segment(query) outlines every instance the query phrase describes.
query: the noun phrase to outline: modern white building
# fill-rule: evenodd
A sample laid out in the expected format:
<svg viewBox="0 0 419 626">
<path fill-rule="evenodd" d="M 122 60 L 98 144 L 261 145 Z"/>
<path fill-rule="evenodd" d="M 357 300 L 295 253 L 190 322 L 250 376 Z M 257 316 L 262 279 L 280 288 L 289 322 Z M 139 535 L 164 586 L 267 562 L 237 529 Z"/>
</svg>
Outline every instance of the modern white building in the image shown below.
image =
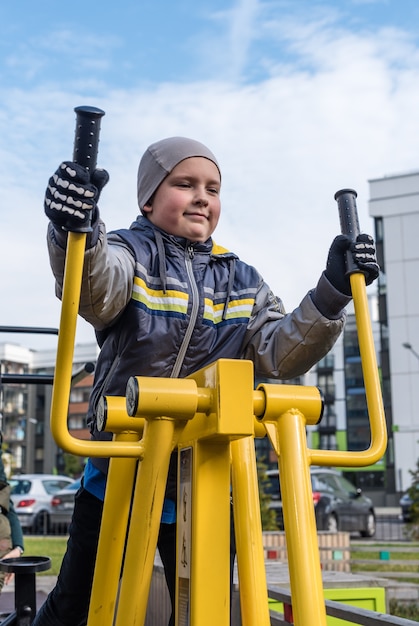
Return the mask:
<svg viewBox="0 0 419 626">
<path fill-rule="evenodd" d="M 409 487 L 412 480 L 411 471 L 416 469 L 419 456 L 419 171 L 377 178 L 369 181 L 370 190 L 369 211 L 375 222 L 375 234 L 379 260 L 382 271 L 379 281 L 379 297 L 380 349 L 385 407 L 389 430 L 389 448 L 387 456 L 390 464 L 394 464 L 395 490 L 400 492 Z"/>
</svg>

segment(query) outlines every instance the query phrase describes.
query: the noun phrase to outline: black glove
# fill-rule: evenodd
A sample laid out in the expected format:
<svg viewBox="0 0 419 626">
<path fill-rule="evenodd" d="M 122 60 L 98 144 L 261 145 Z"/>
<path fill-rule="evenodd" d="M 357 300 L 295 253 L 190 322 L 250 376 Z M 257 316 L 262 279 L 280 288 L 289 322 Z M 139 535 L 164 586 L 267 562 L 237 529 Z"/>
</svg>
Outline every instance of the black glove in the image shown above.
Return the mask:
<svg viewBox="0 0 419 626">
<path fill-rule="evenodd" d="M 73 232 L 87 232 L 91 231 L 90 225 L 97 215 L 97 203 L 102 190 L 109 180 L 109 175 L 107 171 L 102 169 L 96 169 L 91 173 L 85 168 L 74 162 L 63 162 L 49 180 L 45 195 L 44 208 L 46 215 L 56 227 Z"/>
<path fill-rule="evenodd" d="M 335 238 L 330 248 L 326 266 L 325 275 L 333 286 L 339 291 L 346 295 L 351 295 L 350 281 L 348 271 L 346 264 L 346 254 L 348 250 L 352 253 L 352 258 L 354 263 L 365 276 L 366 284 L 369 285 L 379 276 L 379 267 L 377 261 L 374 241 L 372 237 L 366 234 L 359 234 L 355 242 L 351 241 L 346 235 L 340 235 Z"/>
</svg>

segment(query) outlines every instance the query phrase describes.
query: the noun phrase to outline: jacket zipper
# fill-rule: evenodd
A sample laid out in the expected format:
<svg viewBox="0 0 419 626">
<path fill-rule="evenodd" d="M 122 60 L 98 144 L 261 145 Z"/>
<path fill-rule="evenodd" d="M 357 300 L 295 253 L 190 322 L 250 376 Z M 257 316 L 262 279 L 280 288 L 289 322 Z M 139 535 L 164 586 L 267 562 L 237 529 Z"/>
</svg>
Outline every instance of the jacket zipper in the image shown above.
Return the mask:
<svg viewBox="0 0 419 626">
<path fill-rule="evenodd" d="M 185 264 L 188 277 L 191 285 L 192 303 L 191 313 L 189 323 L 187 328 L 181 345 L 174 365 L 170 377 L 177 378 L 179 375 L 190 341 L 197 319 L 199 307 L 199 294 L 197 285 L 193 271 L 193 267 L 192 263 L 195 253 L 194 249 L 192 244 L 189 244 L 185 250 Z"/>
</svg>

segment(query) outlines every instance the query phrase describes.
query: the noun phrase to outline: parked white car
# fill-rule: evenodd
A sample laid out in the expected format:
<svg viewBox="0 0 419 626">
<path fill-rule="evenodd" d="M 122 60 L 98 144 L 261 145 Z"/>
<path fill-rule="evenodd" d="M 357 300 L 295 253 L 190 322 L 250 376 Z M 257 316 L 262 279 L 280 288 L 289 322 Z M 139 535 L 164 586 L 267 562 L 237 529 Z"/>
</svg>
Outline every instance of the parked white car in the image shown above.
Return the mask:
<svg viewBox="0 0 419 626">
<path fill-rule="evenodd" d="M 51 498 L 56 492 L 73 483 L 73 479 L 69 477 L 60 475 L 34 474 L 22 474 L 12 476 L 9 481 L 11 488 L 11 497 L 19 520 L 23 530 L 29 531 L 39 534 L 47 534 L 50 529 Z"/>
</svg>

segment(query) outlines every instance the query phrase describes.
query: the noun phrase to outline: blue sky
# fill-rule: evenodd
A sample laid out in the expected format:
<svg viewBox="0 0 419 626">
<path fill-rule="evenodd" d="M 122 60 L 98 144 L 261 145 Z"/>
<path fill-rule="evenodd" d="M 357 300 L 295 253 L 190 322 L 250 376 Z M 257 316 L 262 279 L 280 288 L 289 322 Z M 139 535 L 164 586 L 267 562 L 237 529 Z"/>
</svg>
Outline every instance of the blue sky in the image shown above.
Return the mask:
<svg viewBox="0 0 419 626">
<path fill-rule="evenodd" d="M 89 104 L 105 109 L 98 163 L 110 171 L 111 181 L 102 195 L 101 211 L 108 228 L 127 227 L 136 216 L 135 179 L 139 158 L 149 143 L 168 135 L 187 135 L 207 143 L 220 160 L 223 174 L 223 214 L 214 239 L 257 267 L 290 310 L 315 283 L 325 264 L 329 244 L 340 228 L 333 193 L 344 186 L 357 189 L 361 228 L 371 232 L 372 226 L 368 213 L 368 179 L 419 168 L 419 3 L 415 0 L 225 0 L 191 1 L 125 0 L 109 3 L 18 0 L 0 5 L 0 187 L 1 221 L 0 236 L 1 324 L 57 326 L 60 314 L 45 248 L 46 219 L 42 208 L 45 183 L 61 161 L 71 157 L 75 123 L 74 106 Z M 87 326 L 79 322 L 79 341 L 93 338 Z"/>
<path fill-rule="evenodd" d="M 304 42 L 317 31 L 330 39 L 341 36 L 345 31 L 361 37 L 375 37 L 380 31 L 400 29 L 400 36 L 418 40 L 419 6 L 416 0 L 340 0 L 320 2 L 305 0 L 242 1 L 209 0 L 197 3 L 193 0 L 161 1 L 147 0 L 97 4 L 76 0 L 69 6 L 52 1 L 40 0 L 35 9 L 32 0 L 18 0 L 14 3 L 2 3 L 0 33 L 2 84 L 8 88 L 35 89 L 45 85 L 91 86 L 92 92 L 100 96 L 106 89 L 129 89 L 149 84 L 227 79 L 250 83 L 269 78 L 278 66 L 314 70 L 316 66 L 304 51 Z"/>
<path fill-rule="evenodd" d="M 2 3 L 0 32 L 1 68 L 2 83 L 5 88 L 36 89 L 42 86 L 87 86 L 99 96 L 107 89 L 127 89 L 169 81 L 183 83 L 205 80 L 234 80 L 249 84 L 269 78 L 278 66 L 314 71 L 316 62 L 304 52 L 304 43 L 317 33 L 331 40 L 350 32 L 359 37 L 376 37 L 380 32 L 400 30 L 400 37 L 418 41 L 419 6 L 416 0 L 340 0 L 320 2 L 305 0 L 276 0 L 264 2 L 257 0 L 195 2 L 190 0 L 172 2 L 147 0 L 97 4 L 78 0 L 72 2 L 71 7 L 51 1 L 40 0 L 35 9 L 32 0 L 19 0 L 14 3 Z"/>
</svg>

